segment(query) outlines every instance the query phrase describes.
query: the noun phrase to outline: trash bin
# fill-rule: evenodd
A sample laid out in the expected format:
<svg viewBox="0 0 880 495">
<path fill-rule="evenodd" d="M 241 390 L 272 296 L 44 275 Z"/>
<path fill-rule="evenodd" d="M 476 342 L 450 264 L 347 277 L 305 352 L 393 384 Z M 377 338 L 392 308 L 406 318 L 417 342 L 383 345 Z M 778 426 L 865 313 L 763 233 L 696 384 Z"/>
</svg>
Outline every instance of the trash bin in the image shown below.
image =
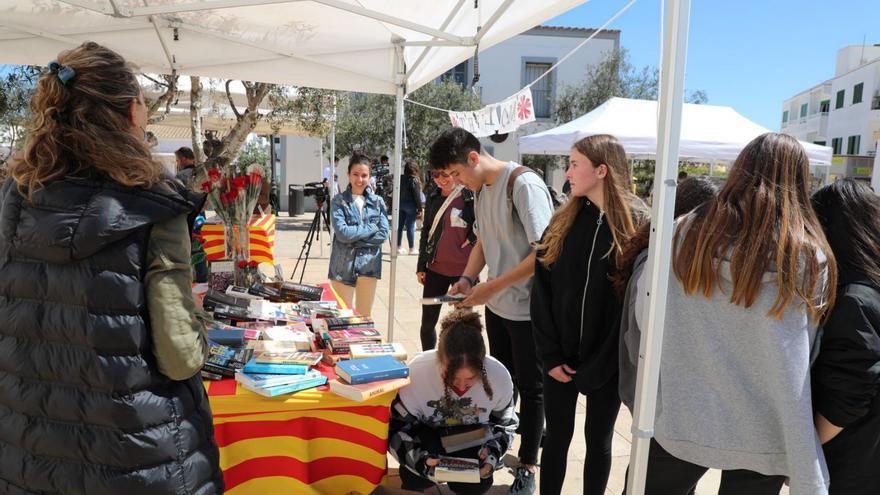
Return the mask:
<svg viewBox="0 0 880 495">
<path fill-rule="evenodd" d="M 304 185 L 300 184 L 290 184 L 288 192 L 288 212 L 289 216 L 301 215 L 304 214 Z"/>
</svg>

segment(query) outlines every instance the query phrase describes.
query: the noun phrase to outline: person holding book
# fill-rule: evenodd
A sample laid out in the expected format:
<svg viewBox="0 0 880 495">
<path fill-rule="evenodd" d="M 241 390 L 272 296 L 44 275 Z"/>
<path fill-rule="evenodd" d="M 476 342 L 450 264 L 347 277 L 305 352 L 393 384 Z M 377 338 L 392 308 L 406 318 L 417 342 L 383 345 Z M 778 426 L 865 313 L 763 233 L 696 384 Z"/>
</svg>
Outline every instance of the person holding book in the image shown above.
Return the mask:
<svg viewBox="0 0 880 495">
<path fill-rule="evenodd" d="M 426 351 L 418 355 L 409 363 L 411 384 L 401 389 L 392 406 L 389 436 L 389 452 L 399 461 L 402 488 L 412 490 L 426 490 L 438 482 L 437 468 L 446 456 L 477 460 L 479 472 L 479 483 L 449 482 L 449 488 L 459 495 L 487 493 L 493 483 L 493 471 L 502 467 L 502 459 L 512 441 L 518 422 L 513 403 L 513 386 L 509 373 L 499 361 L 487 355 L 479 315 L 469 310 L 456 310 L 443 319 L 437 349 Z M 443 438 L 463 433 L 463 427 L 469 433 L 482 431 L 486 433 L 476 445 L 458 450 Z"/>
<path fill-rule="evenodd" d="M 876 493 L 880 484 L 880 363 L 880 200 L 868 185 L 852 179 L 845 179 L 824 187 L 813 195 L 812 201 L 838 264 L 838 296 L 833 311 L 824 323 L 820 351 L 811 372 L 815 420 L 829 470 L 831 495 L 865 495 Z"/>
<path fill-rule="evenodd" d="M 348 306 L 354 308 L 361 316 L 370 316 L 375 296 L 377 282 L 381 275 L 382 261 L 381 257 L 382 245 L 388 238 L 389 225 L 386 207 L 382 198 L 372 192 L 370 185 L 371 167 L 369 157 L 355 153 L 349 160 L 348 174 L 350 183 L 345 192 L 334 196 L 332 201 L 331 218 L 334 234 L 329 266 L 329 276 L 332 287 Z"/>
<path fill-rule="evenodd" d="M 473 204 L 473 193 L 462 186 L 456 184 L 447 171 L 433 170 L 431 174 L 436 187 L 429 192 L 425 212 L 425 228 L 421 230 L 419 256 L 417 266 L 417 276 L 419 283 L 423 285 L 423 298 L 440 296 L 446 294 L 451 286 L 456 283 L 464 271 L 476 238 L 474 231 L 475 218 Z M 420 334 L 422 350 L 430 350 L 436 346 L 436 328 L 441 309 L 439 304 L 422 305 L 422 316 Z"/>
<path fill-rule="evenodd" d="M 529 304 L 535 261 L 534 243 L 540 239 L 553 213 L 552 201 L 546 185 L 541 178 L 527 167 L 499 160 L 487 154 L 476 137 L 462 128 L 453 128 L 442 132 L 430 147 L 429 158 L 432 170 L 447 172 L 458 183 L 475 192 L 475 209 L 477 240 L 469 257 L 465 270 L 449 291 L 451 295 L 463 294 L 467 297 L 457 305 L 464 308 L 485 305 L 486 330 L 491 354 L 505 365 L 513 378 L 518 395 L 521 419 L 519 461 L 509 495 L 529 495 L 535 492 L 535 477 L 544 421 L 541 362 L 535 347 Z M 484 266 L 488 266 L 488 280 L 477 284 L 477 279 Z"/>
<path fill-rule="evenodd" d="M 583 493 L 587 495 L 604 495 L 611 467 L 611 446 L 614 425 L 620 406 L 617 385 L 620 305 L 610 280 L 624 246 L 647 218 L 647 207 L 631 191 L 631 182 L 624 147 L 611 135 L 594 135 L 579 140 L 572 148 L 566 174 L 571 186 L 571 198 L 557 211 L 536 248 L 538 252 L 531 298 L 531 314 L 536 346 L 544 367 L 543 386 L 547 433 L 541 460 L 540 494 L 552 495 L 561 493 L 568 461 L 568 449 L 574 432 L 577 401 L 581 394 L 586 395 L 588 405 L 584 425 L 587 453 L 583 469 Z"/>
<path fill-rule="evenodd" d="M 645 494 L 686 494 L 710 468 L 724 470 L 725 493 L 778 494 L 787 478 L 792 494 L 827 494 L 829 480 L 813 416 L 810 376 L 811 359 L 818 347 L 818 325 L 834 303 L 837 278 L 835 258 L 809 200 L 809 158 L 799 142 L 786 134 L 766 133 L 752 140 L 739 154 L 717 196 L 677 221 L 669 277 L 654 435 L 650 447 Z M 635 313 L 639 327 L 645 329 L 649 297 L 647 269 L 638 277 Z"/>
<path fill-rule="evenodd" d="M 187 215 L 194 207 L 175 190 L 162 165 L 153 159 L 145 142 L 148 109 L 134 71 L 119 54 L 89 41 L 60 54 L 39 77 L 30 106 L 34 119 L 26 146 L 10 165 L 10 177 L 0 188 L 0 396 L 0 493 L 126 494 L 131 495 L 221 494 L 225 490 L 209 405 L 199 372 L 205 361 L 207 346 L 204 327 L 194 314 Z"/>
</svg>

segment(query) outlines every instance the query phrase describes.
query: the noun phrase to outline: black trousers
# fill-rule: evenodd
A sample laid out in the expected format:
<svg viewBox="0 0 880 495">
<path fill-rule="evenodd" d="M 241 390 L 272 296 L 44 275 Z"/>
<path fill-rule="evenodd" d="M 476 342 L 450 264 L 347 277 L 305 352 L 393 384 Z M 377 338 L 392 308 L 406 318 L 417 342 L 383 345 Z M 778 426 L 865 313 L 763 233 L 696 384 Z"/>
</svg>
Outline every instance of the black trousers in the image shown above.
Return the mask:
<svg viewBox="0 0 880 495">
<path fill-rule="evenodd" d="M 442 305 L 422 305 L 422 316 L 420 334 L 422 349 L 424 351 L 432 349 L 436 346 L 437 336 L 436 327 L 439 317 L 441 311 Z M 446 294 L 451 286 L 458 281 L 459 277 L 448 277 L 426 269 L 423 290 L 423 297 L 436 297 Z"/>
<path fill-rule="evenodd" d="M 447 483 L 448 488 L 457 495 L 482 495 L 490 490 L 494 482 L 492 473 L 487 478 L 481 479 L 480 483 L 459 483 L 453 482 Z M 440 433 L 428 427 L 421 427 L 414 432 L 421 442 L 421 447 L 430 453 L 436 455 L 446 455 L 440 439 Z M 417 491 L 423 491 L 437 485 L 432 481 L 418 475 L 402 465 L 399 470 L 403 489 Z M 448 454 L 455 457 L 478 459 L 480 447 L 475 447 Z"/>
<path fill-rule="evenodd" d="M 516 321 L 504 319 L 487 308 L 485 312 L 486 328 L 489 344 L 489 352 L 505 366 L 511 375 L 515 389 L 515 394 L 519 397 L 521 443 L 518 456 L 521 463 L 531 465 L 537 464 L 544 420 L 542 372 L 542 368 L 534 342 L 531 321 Z"/>
<path fill-rule="evenodd" d="M 544 406 L 547 432 L 541 458 L 541 468 L 540 491 L 542 495 L 561 494 L 566 471 L 569 447 L 574 433 L 577 401 L 580 394 L 574 382 L 562 383 L 545 373 L 543 377 L 544 395 Z M 603 386 L 587 395 L 587 405 L 584 432 L 586 443 L 586 457 L 583 469 L 583 495 L 603 495 L 609 478 L 612 460 L 611 449 L 615 422 L 619 412 L 621 402 L 618 393 L 618 381 L 616 376 Z"/>
<path fill-rule="evenodd" d="M 701 466 L 676 458 L 662 448 L 656 441 L 652 439 L 650 448 L 645 495 L 685 495 L 693 493 L 698 482 L 709 468 Z M 723 470 L 718 495 L 778 495 L 787 477 L 764 475 L 753 471 L 743 470 Z"/>
</svg>

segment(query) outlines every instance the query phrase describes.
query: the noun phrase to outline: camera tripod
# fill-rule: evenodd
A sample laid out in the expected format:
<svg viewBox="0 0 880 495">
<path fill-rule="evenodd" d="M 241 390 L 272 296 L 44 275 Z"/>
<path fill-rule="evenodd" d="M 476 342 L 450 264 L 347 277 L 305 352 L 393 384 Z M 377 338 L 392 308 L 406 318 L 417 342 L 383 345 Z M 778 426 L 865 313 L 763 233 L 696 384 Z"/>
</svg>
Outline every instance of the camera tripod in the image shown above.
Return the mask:
<svg viewBox="0 0 880 495">
<path fill-rule="evenodd" d="M 309 259 L 311 247 L 315 238 L 320 245 L 321 240 L 322 222 L 323 219 L 323 227 L 327 232 L 329 237 L 331 236 L 329 216 L 327 211 L 324 208 L 325 202 L 318 202 L 316 210 L 308 232 L 295 266 L 290 278 L 294 279 L 302 261 L 302 269 L 300 274 L 299 283 L 302 283 L 307 263 Z"/>
</svg>

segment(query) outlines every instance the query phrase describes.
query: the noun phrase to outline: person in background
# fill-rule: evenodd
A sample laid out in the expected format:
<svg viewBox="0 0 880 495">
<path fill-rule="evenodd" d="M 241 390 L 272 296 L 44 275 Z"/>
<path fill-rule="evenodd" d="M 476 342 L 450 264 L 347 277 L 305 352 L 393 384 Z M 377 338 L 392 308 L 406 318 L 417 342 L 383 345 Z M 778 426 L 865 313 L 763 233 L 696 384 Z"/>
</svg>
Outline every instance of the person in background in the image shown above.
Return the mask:
<svg viewBox="0 0 880 495">
<path fill-rule="evenodd" d="M 531 315 L 536 347 L 544 368 L 543 385 L 547 432 L 541 460 L 540 494 L 550 495 L 562 493 L 568 459 L 568 449 L 574 432 L 577 401 L 582 393 L 588 398 L 584 428 L 587 455 L 583 468 L 583 495 L 604 495 L 611 467 L 611 444 L 620 404 L 617 375 L 620 305 L 609 279 L 615 272 L 617 259 L 638 227 L 647 220 L 647 208 L 631 191 L 631 182 L 624 149 L 614 136 L 594 135 L 575 142 L 565 174 L 571 185 L 571 198 L 556 212 L 536 249 L 538 253 L 531 295 Z"/>
<path fill-rule="evenodd" d="M 509 493 L 513 495 L 534 494 L 537 460 L 544 420 L 541 364 L 535 348 L 529 308 L 530 293 L 535 261 L 535 253 L 532 246 L 546 229 L 553 211 L 550 195 L 542 179 L 529 169 L 510 162 L 503 162 L 482 151 L 479 140 L 463 128 L 453 128 L 443 132 L 432 145 L 429 153 L 432 170 L 447 172 L 458 183 L 475 192 L 475 207 L 477 242 L 472 251 L 463 274 L 450 290 L 450 294 L 462 294 L 466 296 L 459 306 L 470 307 L 486 304 L 486 326 L 490 351 L 510 372 L 520 399 L 522 441 L 519 450 L 519 461 Z M 477 276 L 487 264 L 490 279 L 477 285 Z"/>
<path fill-rule="evenodd" d="M 824 323 L 819 355 L 812 370 L 813 400 L 816 424 L 829 470 L 831 495 L 866 495 L 876 493 L 880 484 L 880 363 L 880 200 L 867 184 L 851 179 L 845 179 L 824 187 L 813 195 L 812 202 L 838 264 L 838 296 L 833 311 Z"/>
<path fill-rule="evenodd" d="M 430 350 L 417 355 L 409 362 L 411 383 L 400 391 L 391 408 L 388 451 L 400 462 L 400 474 L 403 489 L 421 491 L 435 486 L 434 470 L 441 456 L 446 455 L 440 437 L 458 432 L 457 426 L 466 425 L 471 428 L 482 424 L 495 436 L 481 445 L 447 454 L 453 457 L 479 459 L 481 483 L 449 483 L 450 490 L 459 495 L 484 494 L 493 486 L 493 472 L 503 466 L 503 458 L 511 443 L 518 423 L 513 404 L 513 386 L 509 373 L 499 361 L 487 355 L 479 315 L 469 310 L 457 310 L 444 317 L 437 350 Z"/>
<path fill-rule="evenodd" d="M 684 180 L 688 178 L 688 174 L 687 172 L 682 170 L 683 171 L 679 171 L 677 175 L 677 181 L 680 183 Z"/>
<path fill-rule="evenodd" d="M 431 188 L 425 210 L 425 228 L 421 230 L 419 256 L 417 264 L 417 279 L 423 286 L 423 297 L 436 297 L 447 293 L 449 289 L 459 278 L 464 271 L 473 246 L 476 242 L 474 227 L 473 193 L 462 186 L 456 184 L 446 171 L 432 171 L 432 179 L 437 187 Z M 420 337 L 423 351 L 433 349 L 436 343 L 436 327 L 441 309 L 441 305 L 423 305 Z"/>
<path fill-rule="evenodd" d="M 414 161 L 409 160 L 405 163 L 400 182 L 400 211 L 397 242 L 398 253 L 404 255 L 409 254 L 418 255 L 419 251 L 415 243 L 415 227 L 416 219 L 422 216 L 423 204 L 421 194 L 421 184 L 418 167 Z M 410 250 L 402 247 L 402 234 L 405 227 Z"/>
<path fill-rule="evenodd" d="M 189 188 L 193 187 L 192 186 L 193 175 L 195 168 L 194 158 L 195 159 L 194 153 L 190 147 L 181 147 L 174 152 L 177 169 L 176 178 Z"/>
<path fill-rule="evenodd" d="M 375 296 L 376 284 L 381 275 L 382 260 L 381 255 L 382 244 L 388 239 L 389 226 L 386 208 L 383 199 L 373 193 L 369 186 L 371 172 L 370 159 L 362 155 L 356 154 L 350 158 L 348 170 L 349 185 L 343 193 L 333 197 L 330 220 L 333 227 L 334 234 L 329 266 L 329 277 L 332 286 L 349 307 L 355 308 L 359 315 L 370 316 Z"/>
<path fill-rule="evenodd" d="M 119 54 L 89 41 L 60 54 L 38 80 L 30 105 L 33 117 L 28 142 L 22 154 L 11 164 L 10 177 L 0 188 L 0 364 L 2 370 L 0 438 L 0 493 L 120 494 L 135 495 L 221 494 L 225 490 L 209 403 L 199 374 L 207 351 L 206 331 L 194 314 L 187 216 L 195 207 L 176 192 L 162 165 L 153 160 L 145 143 L 147 108 L 134 71 Z"/>
<path fill-rule="evenodd" d="M 828 476 L 813 419 L 809 367 L 818 343 L 817 326 L 833 305 L 837 278 L 834 256 L 809 201 L 809 159 L 798 141 L 785 134 L 767 133 L 755 138 L 740 152 L 719 195 L 677 221 L 668 290 L 654 437 L 650 449 L 645 494 L 681 495 L 690 492 L 710 467 L 725 471 L 723 493 L 778 494 L 787 478 L 792 494 L 827 494 Z M 649 303 L 647 269 L 637 280 L 635 314 L 639 328 L 647 328 L 645 308 Z"/>
</svg>

